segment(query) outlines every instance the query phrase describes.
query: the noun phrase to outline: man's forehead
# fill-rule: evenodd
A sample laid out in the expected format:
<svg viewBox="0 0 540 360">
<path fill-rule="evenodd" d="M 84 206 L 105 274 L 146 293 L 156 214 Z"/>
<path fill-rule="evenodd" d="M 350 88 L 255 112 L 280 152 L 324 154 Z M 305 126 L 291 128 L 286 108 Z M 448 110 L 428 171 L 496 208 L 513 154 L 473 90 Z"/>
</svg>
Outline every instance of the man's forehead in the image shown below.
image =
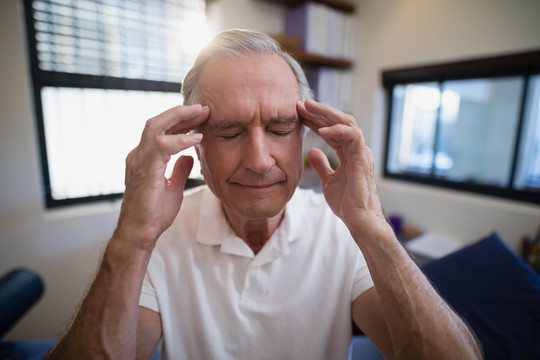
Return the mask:
<svg viewBox="0 0 540 360">
<path fill-rule="evenodd" d="M 211 118 L 207 121 L 206 125 L 214 130 L 222 130 L 226 129 L 235 128 L 245 127 L 253 125 L 257 126 L 280 125 L 294 125 L 300 121 L 296 113 L 288 116 L 283 116 L 264 118 L 258 119 L 234 118 L 230 119 L 226 118 Z"/>
<path fill-rule="evenodd" d="M 202 72 L 199 86 L 201 103 L 210 107 L 210 115 L 207 125 L 220 127 L 245 126 L 252 124 L 289 123 L 297 121 L 298 116 L 295 103 L 300 99 L 300 94 L 295 76 L 285 61 L 279 56 L 274 54 L 262 56 L 255 55 L 237 58 L 224 57 L 218 56 L 210 61 Z"/>
</svg>

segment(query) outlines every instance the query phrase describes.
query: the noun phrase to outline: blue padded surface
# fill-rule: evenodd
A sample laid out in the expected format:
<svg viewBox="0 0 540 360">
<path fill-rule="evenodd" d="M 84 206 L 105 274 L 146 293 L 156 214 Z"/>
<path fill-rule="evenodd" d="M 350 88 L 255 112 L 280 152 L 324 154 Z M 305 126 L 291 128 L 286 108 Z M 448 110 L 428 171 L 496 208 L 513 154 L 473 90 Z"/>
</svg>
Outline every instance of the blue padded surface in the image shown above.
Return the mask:
<svg viewBox="0 0 540 360">
<path fill-rule="evenodd" d="M 40 276 L 36 273 L 27 269 L 15 269 L 4 275 L 0 279 L 0 338 L 2 338 L 39 299 L 43 293 L 44 289 L 44 284 Z"/>
<path fill-rule="evenodd" d="M 14 341 L 7 341 L 0 343 L 0 360 L 43 360 L 57 340 L 55 339 L 48 339 L 46 340 L 36 340 Z M 157 346 L 149 359 L 150 360 L 159 360 L 160 356 L 160 352 Z"/>
<path fill-rule="evenodd" d="M 384 360 L 384 357 L 382 355 L 371 341 L 370 339 L 363 335 L 361 336 L 353 336 L 351 344 L 351 349 L 350 360 Z"/>
<path fill-rule="evenodd" d="M 495 233 L 480 241 L 443 258 L 423 265 L 423 271 L 432 281 L 439 292 L 456 311 L 463 316 L 479 338 L 487 360 L 497 359 L 512 360 L 540 359 L 540 276 L 535 272 L 503 243 L 498 235 Z"/>
<path fill-rule="evenodd" d="M 11 360 L 39 360 L 44 359 L 50 349 L 56 341 L 54 338 L 49 340 L 18 341 L 8 341 L 0 343 L 0 359 Z"/>
</svg>

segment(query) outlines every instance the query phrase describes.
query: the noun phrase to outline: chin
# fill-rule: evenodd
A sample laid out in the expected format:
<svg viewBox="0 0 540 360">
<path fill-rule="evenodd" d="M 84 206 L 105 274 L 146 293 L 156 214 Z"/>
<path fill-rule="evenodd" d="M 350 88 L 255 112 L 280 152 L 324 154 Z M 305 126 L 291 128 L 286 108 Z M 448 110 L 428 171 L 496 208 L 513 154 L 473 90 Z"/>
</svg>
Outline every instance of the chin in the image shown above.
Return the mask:
<svg viewBox="0 0 540 360">
<path fill-rule="evenodd" d="M 260 220 L 272 218 L 279 215 L 284 208 L 287 202 L 278 202 L 272 200 L 273 204 L 269 204 L 261 200 L 258 204 L 250 204 L 247 206 L 230 206 L 237 214 L 247 219 L 252 220 Z"/>
<path fill-rule="evenodd" d="M 272 218 L 279 215 L 285 207 L 287 203 L 292 195 L 293 191 L 291 193 L 271 194 L 269 196 L 261 197 L 237 197 L 231 198 L 226 205 L 237 214 L 246 219 L 253 220 L 259 220 Z"/>
</svg>

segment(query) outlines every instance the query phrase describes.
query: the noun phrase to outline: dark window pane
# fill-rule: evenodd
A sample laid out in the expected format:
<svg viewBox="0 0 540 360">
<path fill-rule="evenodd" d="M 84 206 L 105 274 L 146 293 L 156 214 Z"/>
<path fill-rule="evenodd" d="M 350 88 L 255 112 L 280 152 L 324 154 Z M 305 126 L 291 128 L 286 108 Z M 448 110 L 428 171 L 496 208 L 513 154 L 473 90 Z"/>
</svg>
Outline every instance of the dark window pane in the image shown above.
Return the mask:
<svg viewBox="0 0 540 360">
<path fill-rule="evenodd" d="M 440 100 L 440 92 L 437 83 L 427 83 L 423 84 L 412 84 L 404 86 L 395 86 L 393 93 L 393 114 L 392 112 L 388 170 L 394 173 L 408 173 L 427 174 L 431 172 L 434 155 L 434 145 L 437 116 Z"/>
<path fill-rule="evenodd" d="M 518 123 L 523 84 L 523 78 L 499 78 L 497 79 L 483 79 L 452 81 L 443 84 L 437 152 L 435 163 L 435 174 L 453 181 L 502 187 L 508 186 L 510 178 L 514 145 Z"/>
<path fill-rule="evenodd" d="M 517 189 L 540 192 L 540 76 L 536 76 L 531 78 L 529 86 L 528 98 L 526 103 L 524 124 L 522 134 L 522 139 L 519 154 L 518 169 L 516 173 L 515 185 Z"/>
</svg>

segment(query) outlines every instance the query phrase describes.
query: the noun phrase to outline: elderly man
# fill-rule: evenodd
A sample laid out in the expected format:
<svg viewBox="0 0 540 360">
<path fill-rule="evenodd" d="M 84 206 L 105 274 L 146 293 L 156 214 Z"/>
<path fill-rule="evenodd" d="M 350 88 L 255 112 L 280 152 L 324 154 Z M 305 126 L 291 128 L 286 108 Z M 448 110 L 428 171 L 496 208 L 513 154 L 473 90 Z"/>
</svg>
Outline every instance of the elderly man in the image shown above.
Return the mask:
<svg viewBox="0 0 540 360">
<path fill-rule="evenodd" d="M 299 64 L 263 33 L 233 29 L 217 35 L 199 55 L 183 84 L 185 105 L 172 108 L 148 121 L 139 145 L 130 153 L 126 162 L 126 189 L 118 224 L 106 248 L 99 271 L 72 324 L 51 354 L 52 358 L 147 358 L 163 337 L 163 357 L 195 359 L 347 359 L 351 335 L 351 318 L 388 358 L 470 359 L 482 357 L 472 334 L 456 314 L 440 298 L 397 241 L 382 212 L 375 185 L 372 155 L 353 117 L 338 110 L 310 100 L 310 91 Z M 334 171 L 321 151 L 312 149 L 307 156 L 320 178 L 324 196 L 296 188 L 303 174 L 303 144 L 304 124 L 323 138 L 337 153 L 341 163 Z M 195 145 L 207 186 L 184 193 L 183 188 L 192 165 L 192 158 L 180 157 L 169 180 L 163 176 L 170 156 Z"/>
</svg>

